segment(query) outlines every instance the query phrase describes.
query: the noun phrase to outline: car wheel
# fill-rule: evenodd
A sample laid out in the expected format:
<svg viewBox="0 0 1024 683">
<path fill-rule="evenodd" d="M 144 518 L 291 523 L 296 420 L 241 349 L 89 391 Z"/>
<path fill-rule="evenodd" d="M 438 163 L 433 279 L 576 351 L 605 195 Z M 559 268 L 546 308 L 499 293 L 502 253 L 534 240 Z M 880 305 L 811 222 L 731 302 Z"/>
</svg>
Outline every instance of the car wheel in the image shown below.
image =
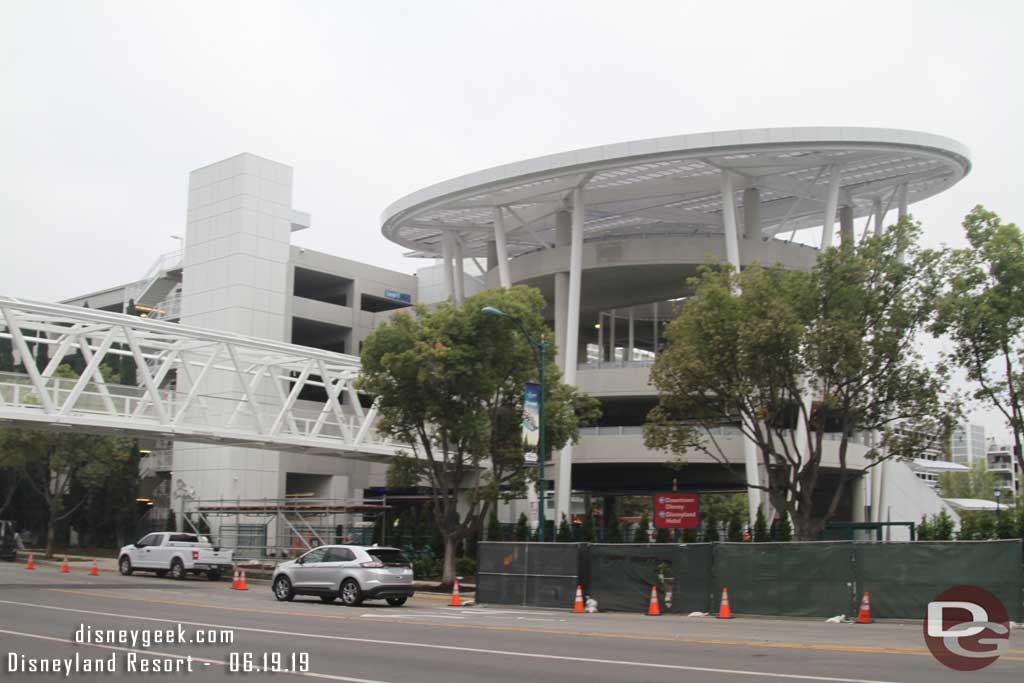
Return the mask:
<svg viewBox="0 0 1024 683">
<path fill-rule="evenodd" d="M 332 594 L 333 595 L 320 595 L 319 597 L 322 602 L 327 603 L 333 603 L 337 596 Z"/>
<path fill-rule="evenodd" d="M 273 582 L 273 591 L 275 598 L 279 601 L 291 601 L 295 596 L 290 580 L 284 576 L 280 576 Z"/>
<path fill-rule="evenodd" d="M 397 597 L 388 597 L 387 600 L 388 604 L 394 607 L 398 607 L 404 605 L 407 600 L 407 596 L 399 596 Z"/>
<path fill-rule="evenodd" d="M 361 604 L 363 599 L 358 583 L 352 579 L 346 579 L 341 585 L 340 596 L 343 603 L 347 606 L 357 606 Z"/>
<path fill-rule="evenodd" d="M 119 570 L 122 575 L 127 576 L 132 576 L 133 570 L 129 556 L 122 556 L 119 561 Z"/>
<path fill-rule="evenodd" d="M 186 577 L 185 569 L 181 560 L 176 557 L 172 562 L 170 568 L 170 574 L 172 579 L 181 580 Z"/>
<path fill-rule="evenodd" d="M 221 572 L 218 570 L 212 570 L 207 572 L 207 576 L 208 580 L 213 581 L 219 581 L 221 578 Z"/>
</svg>

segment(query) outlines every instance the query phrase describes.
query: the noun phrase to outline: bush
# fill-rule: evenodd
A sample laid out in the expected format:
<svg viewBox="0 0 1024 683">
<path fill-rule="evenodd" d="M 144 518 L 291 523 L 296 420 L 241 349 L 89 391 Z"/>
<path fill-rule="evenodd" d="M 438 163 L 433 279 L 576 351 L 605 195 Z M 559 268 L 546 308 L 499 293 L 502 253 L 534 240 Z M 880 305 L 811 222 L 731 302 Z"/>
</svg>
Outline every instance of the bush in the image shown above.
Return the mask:
<svg viewBox="0 0 1024 683">
<path fill-rule="evenodd" d="M 719 525 L 719 521 L 713 513 L 709 513 L 705 518 L 704 522 L 703 541 L 706 542 L 717 542 L 720 540 Z"/>
<path fill-rule="evenodd" d="M 622 527 L 617 523 L 611 525 L 607 530 L 607 536 L 605 540 L 608 543 L 623 543 L 624 537 Z"/>
<path fill-rule="evenodd" d="M 589 511 L 585 518 L 582 527 L 582 540 L 585 542 L 592 543 L 596 541 L 596 533 L 595 522 L 593 516 L 592 511 Z"/>
<path fill-rule="evenodd" d="M 413 561 L 414 576 L 418 579 L 437 579 L 441 578 L 443 568 L 443 564 L 442 560 L 431 555 L 424 555 Z"/>
<path fill-rule="evenodd" d="M 514 532 L 514 541 L 526 541 L 530 540 L 530 536 L 528 520 L 525 513 L 521 513 L 517 521 Z"/>
<path fill-rule="evenodd" d="M 922 516 L 921 520 L 917 526 L 916 531 L 916 540 L 923 541 L 933 540 L 934 531 L 928 521 L 927 516 Z"/>
<path fill-rule="evenodd" d="M 563 513 L 561 517 L 561 521 L 558 528 L 555 540 L 558 542 L 572 542 L 573 538 L 571 529 L 569 523 L 565 514 Z"/>
<path fill-rule="evenodd" d="M 496 511 L 492 511 L 488 521 L 487 536 L 487 541 L 501 541 L 505 540 L 504 537 L 501 525 L 500 525 Z"/>
<path fill-rule="evenodd" d="M 753 537 L 753 542 L 767 542 L 769 539 L 769 534 L 766 519 L 763 510 L 763 508 L 759 507 L 756 514 Z"/>
<path fill-rule="evenodd" d="M 663 527 L 657 528 L 655 542 L 658 543 L 671 543 L 673 539 L 672 538 L 672 534 L 670 529 Z"/>
<path fill-rule="evenodd" d="M 642 515 L 637 528 L 634 533 L 633 542 L 646 544 L 650 542 L 649 525 L 648 517 L 646 511 Z"/>
<path fill-rule="evenodd" d="M 742 517 L 740 512 L 734 510 L 730 514 L 727 529 L 727 540 L 730 542 L 743 542 L 743 532 L 744 534 Z"/>
<path fill-rule="evenodd" d="M 685 528 L 682 533 L 682 539 L 681 539 L 683 543 L 694 543 L 698 542 L 698 530 L 695 528 Z"/>
<path fill-rule="evenodd" d="M 932 534 L 932 540 L 947 541 L 953 540 L 953 536 L 955 524 L 952 518 L 944 508 L 939 514 L 932 516 L 931 528 Z"/>
<path fill-rule="evenodd" d="M 782 542 L 788 542 L 792 541 L 792 527 L 787 515 L 783 514 L 777 524 L 775 530 L 775 540 Z"/>
<path fill-rule="evenodd" d="M 456 560 L 456 575 L 467 579 L 474 578 L 476 573 L 476 563 L 475 559 L 468 557 L 463 557 Z"/>
</svg>

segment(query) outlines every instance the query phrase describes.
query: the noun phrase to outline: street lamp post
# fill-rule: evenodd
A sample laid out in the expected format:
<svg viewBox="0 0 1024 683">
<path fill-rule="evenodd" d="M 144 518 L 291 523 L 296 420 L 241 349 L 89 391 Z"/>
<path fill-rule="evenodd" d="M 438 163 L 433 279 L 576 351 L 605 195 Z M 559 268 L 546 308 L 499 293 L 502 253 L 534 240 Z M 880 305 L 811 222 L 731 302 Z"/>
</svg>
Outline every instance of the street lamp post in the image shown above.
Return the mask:
<svg viewBox="0 0 1024 683">
<path fill-rule="evenodd" d="M 511 315 L 491 306 L 487 306 L 480 309 L 484 314 L 511 319 L 516 323 L 526 340 L 536 351 L 538 370 L 539 396 L 538 401 L 539 418 L 538 431 L 538 478 L 537 482 L 538 504 L 538 542 L 545 542 L 545 516 L 546 494 L 545 465 L 545 420 L 544 416 L 545 378 L 544 371 L 546 350 L 548 345 L 547 341 L 542 337 L 539 342 L 535 342 L 518 317 Z"/>
</svg>

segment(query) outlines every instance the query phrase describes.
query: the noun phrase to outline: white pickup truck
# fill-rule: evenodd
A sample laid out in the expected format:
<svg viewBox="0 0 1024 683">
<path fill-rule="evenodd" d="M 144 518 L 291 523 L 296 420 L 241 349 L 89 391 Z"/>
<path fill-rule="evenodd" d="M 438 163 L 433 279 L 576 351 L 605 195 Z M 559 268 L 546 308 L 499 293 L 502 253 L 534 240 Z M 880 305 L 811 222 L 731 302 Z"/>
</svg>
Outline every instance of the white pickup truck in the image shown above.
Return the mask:
<svg viewBox="0 0 1024 683">
<path fill-rule="evenodd" d="M 183 579 L 188 573 L 197 574 L 205 573 L 210 580 L 218 580 L 223 573 L 232 571 L 233 567 L 232 559 L 233 551 L 219 549 L 210 544 L 207 537 L 190 533 L 172 532 L 156 532 L 147 535 L 135 543 L 123 547 L 119 553 L 119 570 L 122 575 L 130 575 L 135 571 L 153 571 L 159 576 L 170 574 L 172 578 Z"/>
</svg>

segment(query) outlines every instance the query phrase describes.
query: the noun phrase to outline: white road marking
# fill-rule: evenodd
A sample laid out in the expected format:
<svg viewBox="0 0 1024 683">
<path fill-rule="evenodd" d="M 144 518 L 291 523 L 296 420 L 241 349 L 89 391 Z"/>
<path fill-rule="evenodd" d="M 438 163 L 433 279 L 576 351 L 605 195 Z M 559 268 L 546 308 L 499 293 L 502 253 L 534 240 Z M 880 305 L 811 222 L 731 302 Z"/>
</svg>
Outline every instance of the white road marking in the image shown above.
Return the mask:
<svg viewBox="0 0 1024 683">
<path fill-rule="evenodd" d="M 816 681 L 824 683 L 897 683 L 891 681 L 769 672 L 656 663 L 523 652 L 423 643 L 352 637 L 314 633 L 306 633 L 241 626 L 199 622 L 79 609 L 4 600 L 0 600 L 0 604 L 9 604 L 34 608 L 128 619 L 214 628 L 220 628 L 273 635 L 320 639 L 367 644 L 429 649 L 480 654 L 607 665 L 681 671 L 690 671 L 770 678 Z"/>
<path fill-rule="evenodd" d="M 62 643 L 75 646 L 86 646 L 115 651 L 132 652 L 152 657 L 162 657 L 184 660 L 190 655 L 183 655 L 108 645 L 88 643 L 74 643 L 70 640 L 37 634 L 0 629 L 0 634 L 4 634 Z M 309 672 L 287 671 L 276 671 L 272 673 L 281 673 L 293 675 L 349 682 L 350 683 L 387 683 L 382 681 Z M 229 666 L 227 661 L 197 657 L 191 656 L 192 661 L 210 665 Z"/>
<path fill-rule="evenodd" d="M 400 618 L 404 619 L 415 618 L 434 618 L 462 620 L 466 617 L 448 615 L 434 614 L 412 614 L 390 613 L 365 613 L 360 615 L 360 617 L 375 618 Z"/>
</svg>

